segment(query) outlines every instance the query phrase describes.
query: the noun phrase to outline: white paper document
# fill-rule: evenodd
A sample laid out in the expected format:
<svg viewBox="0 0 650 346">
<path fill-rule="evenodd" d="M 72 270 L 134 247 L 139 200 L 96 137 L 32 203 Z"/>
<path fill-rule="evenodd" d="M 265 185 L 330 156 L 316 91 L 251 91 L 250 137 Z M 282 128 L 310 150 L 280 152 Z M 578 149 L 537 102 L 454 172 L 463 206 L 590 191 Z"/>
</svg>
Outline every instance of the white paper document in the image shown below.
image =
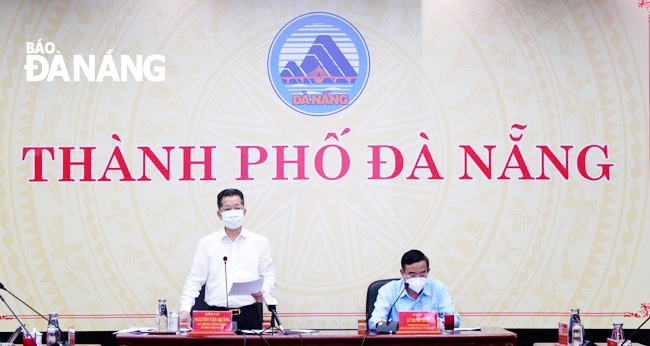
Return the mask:
<svg viewBox="0 0 650 346">
<path fill-rule="evenodd" d="M 262 288 L 263 284 L 263 277 L 259 277 L 259 278 L 253 281 L 245 282 L 234 282 L 228 294 L 231 295 L 249 295 L 260 292 Z"/>
<path fill-rule="evenodd" d="M 150 333 L 155 331 L 155 328 L 149 327 L 130 327 L 128 328 L 119 330 L 113 333 L 114 334 L 129 333 L 137 334 L 146 333 Z"/>
<path fill-rule="evenodd" d="M 481 331 L 481 327 L 457 327 L 459 328 L 454 328 L 454 331 Z"/>
</svg>

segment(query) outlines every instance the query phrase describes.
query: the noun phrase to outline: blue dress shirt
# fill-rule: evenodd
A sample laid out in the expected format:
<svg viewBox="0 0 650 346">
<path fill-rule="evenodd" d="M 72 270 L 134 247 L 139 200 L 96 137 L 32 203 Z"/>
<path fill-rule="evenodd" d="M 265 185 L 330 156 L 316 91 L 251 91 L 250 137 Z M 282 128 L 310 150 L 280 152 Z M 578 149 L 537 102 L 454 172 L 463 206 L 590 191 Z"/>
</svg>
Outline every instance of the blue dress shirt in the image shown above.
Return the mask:
<svg viewBox="0 0 650 346">
<path fill-rule="evenodd" d="M 416 300 L 409 296 L 406 290 L 403 290 L 405 281 L 402 279 L 389 282 L 379 289 L 378 294 L 371 317 L 368 323 L 370 330 L 375 330 L 378 322 L 382 319 L 386 319 L 392 321 L 398 321 L 399 317 L 399 311 L 437 311 L 439 317 L 443 317 L 445 313 L 454 312 L 455 316 L 455 327 L 459 327 L 461 320 L 459 315 L 456 311 L 453 301 L 446 285 L 442 282 L 433 278 L 428 278 L 426 283 Z M 390 307 L 395 301 L 395 304 L 388 317 Z"/>
</svg>

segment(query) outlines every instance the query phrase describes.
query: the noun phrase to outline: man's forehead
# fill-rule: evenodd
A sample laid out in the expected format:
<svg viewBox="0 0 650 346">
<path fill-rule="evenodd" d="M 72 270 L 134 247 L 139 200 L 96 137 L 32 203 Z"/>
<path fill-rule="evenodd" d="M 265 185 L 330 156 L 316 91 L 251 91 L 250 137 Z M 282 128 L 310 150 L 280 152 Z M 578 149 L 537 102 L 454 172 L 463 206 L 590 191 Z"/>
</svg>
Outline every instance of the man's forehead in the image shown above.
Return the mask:
<svg viewBox="0 0 650 346">
<path fill-rule="evenodd" d="M 227 196 L 229 197 L 224 197 L 222 200 L 222 204 L 241 204 L 241 198 L 238 196 Z"/>
<path fill-rule="evenodd" d="M 405 265 L 405 269 L 407 272 L 410 271 L 423 271 L 427 269 L 426 261 L 421 261 L 414 263 Z"/>
</svg>

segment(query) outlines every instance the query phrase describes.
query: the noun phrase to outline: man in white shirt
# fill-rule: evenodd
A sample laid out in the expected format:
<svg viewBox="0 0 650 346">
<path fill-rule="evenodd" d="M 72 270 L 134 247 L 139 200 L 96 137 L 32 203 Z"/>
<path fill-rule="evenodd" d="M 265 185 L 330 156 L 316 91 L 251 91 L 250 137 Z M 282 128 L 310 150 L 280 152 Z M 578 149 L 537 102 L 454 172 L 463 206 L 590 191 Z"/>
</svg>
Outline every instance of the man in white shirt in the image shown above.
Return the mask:
<svg viewBox="0 0 650 346">
<path fill-rule="evenodd" d="M 180 327 L 188 327 L 191 319 L 190 312 L 203 285 L 205 284 L 205 302 L 210 306 L 210 310 L 226 311 L 231 310 L 238 329 L 262 329 L 263 300 L 265 294 L 270 295 L 277 282 L 270 244 L 267 238 L 249 231 L 242 226 L 246 212 L 243 193 L 236 189 L 225 189 L 218 194 L 218 217 L 222 220 L 224 228 L 200 239 L 190 272 L 186 279 L 181 297 L 180 318 Z M 261 291 L 250 295 L 225 295 L 234 282 L 246 282 L 258 279 L 263 276 L 263 286 Z M 226 279 L 230 287 L 226 287 Z"/>
</svg>

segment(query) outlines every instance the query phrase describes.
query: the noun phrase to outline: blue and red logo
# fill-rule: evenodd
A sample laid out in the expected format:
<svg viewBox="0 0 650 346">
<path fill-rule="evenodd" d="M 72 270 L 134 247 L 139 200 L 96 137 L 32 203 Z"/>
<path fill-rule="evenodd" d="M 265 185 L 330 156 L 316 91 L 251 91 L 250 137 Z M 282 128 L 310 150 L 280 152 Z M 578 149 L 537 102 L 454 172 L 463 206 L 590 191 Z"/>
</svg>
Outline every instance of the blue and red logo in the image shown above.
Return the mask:
<svg viewBox="0 0 650 346">
<path fill-rule="evenodd" d="M 277 95 L 291 108 L 301 113 L 314 116 L 324 116 L 336 113 L 348 107 L 360 96 L 368 80 L 370 65 L 368 49 L 364 39 L 356 28 L 341 17 L 329 13 L 317 12 L 302 15 L 287 23 L 277 34 L 270 47 L 268 57 L 268 72 L 271 83 Z"/>
</svg>

